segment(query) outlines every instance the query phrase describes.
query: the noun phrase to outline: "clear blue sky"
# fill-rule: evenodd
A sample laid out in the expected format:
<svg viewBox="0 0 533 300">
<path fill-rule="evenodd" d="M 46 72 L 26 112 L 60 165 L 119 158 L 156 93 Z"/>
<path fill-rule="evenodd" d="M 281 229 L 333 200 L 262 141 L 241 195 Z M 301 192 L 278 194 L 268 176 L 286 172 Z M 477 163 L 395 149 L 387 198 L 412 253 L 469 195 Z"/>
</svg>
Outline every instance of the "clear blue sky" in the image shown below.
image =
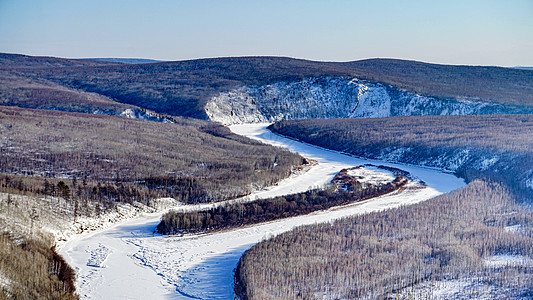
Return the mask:
<svg viewBox="0 0 533 300">
<path fill-rule="evenodd" d="M 516 66 L 520 65 L 533 66 L 533 0 L 494 1 L 490 0 L 404 1 L 395 0 L 359 1 L 270 0 L 266 1 L 244 0 L 145 0 L 90 0 L 0 0 L 0 52 L 66 57 L 136 57 L 173 60 L 207 57 L 257 55 L 272 55 L 331 61 L 345 61 L 376 57 L 391 57 L 449 64 Z"/>
</svg>

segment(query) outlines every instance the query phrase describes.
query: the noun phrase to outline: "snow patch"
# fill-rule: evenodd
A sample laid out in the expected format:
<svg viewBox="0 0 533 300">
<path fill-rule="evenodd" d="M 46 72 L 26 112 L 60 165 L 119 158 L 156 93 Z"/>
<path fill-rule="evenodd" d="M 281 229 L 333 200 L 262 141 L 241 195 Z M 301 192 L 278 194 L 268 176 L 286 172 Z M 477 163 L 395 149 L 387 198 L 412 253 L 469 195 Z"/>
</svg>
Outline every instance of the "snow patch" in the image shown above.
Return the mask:
<svg viewBox="0 0 533 300">
<path fill-rule="evenodd" d="M 514 233 L 520 232 L 522 230 L 522 226 L 521 224 L 517 224 L 515 225 L 505 226 L 504 229 L 505 232 L 509 232 Z"/>
<path fill-rule="evenodd" d="M 448 159 L 448 169 L 451 170 L 456 170 L 463 166 L 466 161 L 470 158 L 470 150 L 468 149 L 463 149 L 458 152 L 453 156 Z"/>
<path fill-rule="evenodd" d="M 127 108 L 119 115 L 124 117 L 131 118 L 139 119 L 153 121 L 165 123 L 174 123 L 169 119 L 152 112 L 140 109 L 135 109 Z"/>
<path fill-rule="evenodd" d="M 401 161 L 404 156 L 412 151 L 412 148 L 406 147 L 398 147 L 390 148 L 392 147 L 389 147 L 382 149 L 380 158 L 384 160 L 393 162 L 397 162 Z"/>
<path fill-rule="evenodd" d="M 349 169 L 347 174 L 354 177 L 365 186 L 371 185 L 378 186 L 383 185 L 387 183 L 391 182 L 396 178 L 392 172 L 383 170 L 375 167 L 366 166 L 364 167 L 360 167 L 353 169 Z"/>
<path fill-rule="evenodd" d="M 3 288 L 9 288 L 11 284 L 11 280 L 4 275 L 5 274 L 0 273 L 0 289 Z"/>
<path fill-rule="evenodd" d="M 526 187 L 531 188 L 529 189 L 533 189 L 533 177 L 531 178 L 530 178 L 527 180 L 525 182 Z"/>
<path fill-rule="evenodd" d="M 526 256 L 518 255 L 502 254 L 500 255 L 496 255 L 488 257 L 484 260 L 485 266 L 490 267 L 496 268 L 508 266 L 516 266 L 533 267 L 533 260 Z"/>
<path fill-rule="evenodd" d="M 483 158 L 480 162 L 479 170 L 485 171 L 489 169 L 491 167 L 497 162 L 498 162 L 499 158 L 498 156 L 493 156 L 489 158 Z"/>
<path fill-rule="evenodd" d="M 97 213 L 95 203 L 87 203 L 85 210 L 91 211 L 74 217 L 74 202 L 56 197 L 37 197 L 12 194 L 0 193 L 0 233 L 7 232 L 16 240 L 30 233 L 51 238 L 58 247 L 69 240 L 90 234 L 95 231 L 107 228 L 113 225 L 146 213 L 153 213 L 157 211 L 166 211 L 170 208 L 180 206 L 180 202 L 171 198 L 152 199 L 150 206 L 135 202 L 131 204 L 125 203 L 118 203 L 116 207 Z M 32 214 L 36 216 L 32 226 L 31 218 Z"/>
<path fill-rule="evenodd" d="M 512 292 L 511 288 L 501 288 L 503 287 L 493 285 L 486 281 L 476 277 L 466 277 L 468 278 L 452 279 L 446 279 L 434 281 L 426 281 L 411 287 L 407 287 L 395 293 L 388 294 L 390 299 L 432 299 L 436 300 L 459 299 L 507 299 L 510 292 Z"/>
<path fill-rule="evenodd" d="M 106 259 L 111 252 L 111 250 L 103 244 L 99 243 L 96 247 L 90 246 L 85 250 L 90 254 L 90 258 L 87 262 L 87 266 L 101 268 L 105 267 L 103 264 Z"/>
<path fill-rule="evenodd" d="M 124 110 L 121 114 L 121 116 L 124 116 L 128 118 L 135 118 L 135 114 L 133 110 L 131 109 L 128 109 Z"/>
</svg>

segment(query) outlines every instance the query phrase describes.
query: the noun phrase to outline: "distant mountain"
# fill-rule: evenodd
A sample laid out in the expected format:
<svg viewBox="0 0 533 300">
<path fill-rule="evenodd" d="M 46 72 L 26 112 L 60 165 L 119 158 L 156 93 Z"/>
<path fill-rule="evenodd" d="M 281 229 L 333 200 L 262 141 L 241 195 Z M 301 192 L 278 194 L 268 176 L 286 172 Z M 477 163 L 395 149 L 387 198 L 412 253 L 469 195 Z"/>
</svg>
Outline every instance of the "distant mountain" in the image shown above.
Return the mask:
<svg viewBox="0 0 533 300">
<path fill-rule="evenodd" d="M 84 58 L 83 60 L 103 61 L 108 62 L 112 62 L 126 64 L 143 64 L 156 63 L 165 62 L 163 61 L 150 59 L 136 58 Z"/>
<path fill-rule="evenodd" d="M 372 103 L 394 106 L 396 99 L 403 96 L 405 105 L 416 105 L 404 111 L 410 114 L 461 114 L 464 110 L 453 103 L 435 110 L 419 109 L 418 105 L 434 105 L 435 101 L 454 102 L 477 102 L 479 106 L 486 104 L 502 106 L 489 113 L 525 112 L 519 107 L 533 108 L 533 77 L 529 71 L 511 68 L 443 65 L 392 59 L 373 59 L 350 62 L 321 62 L 283 57 L 232 57 L 143 64 L 121 64 L 88 60 L 58 60 L 55 67 L 50 67 L 49 58 L 25 57 L 24 66 L 30 59 L 32 67 L 18 68 L 21 58 L 12 56 L 13 62 L 0 62 L 0 69 L 32 80 L 45 81 L 71 89 L 98 94 L 114 101 L 133 105 L 162 113 L 205 119 L 210 118 L 205 108 L 218 97 L 227 97 L 229 108 L 226 113 L 231 114 L 235 107 L 242 107 L 250 102 L 253 107 L 257 95 L 264 95 L 264 99 L 286 103 L 288 109 L 294 102 L 305 109 L 306 102 L 326 106 L 332 103 L 351 103 L 349 107 L 363 105 L 362 99 Z M 351 83 L 355 77 L 359 80 L 357 95 L 351 98 Z M 372 116 L 382 108 L 376 107 L 370 115 L 364 110 L 356 116 Z M 426 97 L 423 101 L 410 101 L 401 93 L 409 93 L 409 98 Z M 311 115 L 303 113 L 303 117 L 330 117 L 322 114 Z M 488 113 L 484 110 L 465 110 L 475 113 Z M 346 97 L 343 101 L 338 101 L 338 97 Z M 372 92 L 364 97 L 367 90 Z M 282 109 L 279 114 L 286 115 Z"/>
<path fill-rule="evenodd" d="M 513 68 L 525 70 L 533 70 L 533 67 L 520 66 L 517 66 L 513 67 Z"/>
<path fill-rule="evenodd" d="M 38 56 L 31 56 L 16 54 L 0 53 L 0 68 L 11 67 L 68 67 L 91 66 L 96 66 L 109 65 L 109 62 L 89 60 L 77 59 L 69 59 L 52 57 Z"/>
<path fill-rule="evenodd" d="M 30 76 L 21 70 L 40 68 L 41 69 L 53 69 L 69 67 L 77 68 L 81 67 L 115 65 L 114 63 L 79 59 L 68 59 L 49 57 L 37 57 L 14 54 L 0 54 L 0 105 L 52 110 L 121 116 L 156 121 L 168 121 L 165 117 L 133 105 L 118 102 L 101 94 L 88 92 L 81 89 L 69 87 L 37 76 Z"/>
</svg>

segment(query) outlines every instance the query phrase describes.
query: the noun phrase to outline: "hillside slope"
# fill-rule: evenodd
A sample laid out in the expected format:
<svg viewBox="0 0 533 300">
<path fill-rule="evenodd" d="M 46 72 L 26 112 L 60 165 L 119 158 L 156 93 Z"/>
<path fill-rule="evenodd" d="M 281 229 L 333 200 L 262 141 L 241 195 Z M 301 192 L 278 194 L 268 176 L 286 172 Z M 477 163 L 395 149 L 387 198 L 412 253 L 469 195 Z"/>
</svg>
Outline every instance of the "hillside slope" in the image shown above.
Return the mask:
<svg viewBox="0 0 533 300">
<path fill-rule="evenodd" d="M 0 68 L 0 105 L 27 108 L 55 110 L 86 113 L 93 114 L 101 114 L 143 119 L 155 121 L 170 122 L 170 118 L 164 116 L 133 105 L 125 104 L 114 101 L 111 98 L 95 93 L 86 92 L 78 89 L 74 89 L 43 79 L 35 79 L 24 76 L 17 72 L 6 70 Z"/>
<path fill-rule="evenodd" d="M 301 164 L 302 160 L 297 154 L 259 143 L 233 134 L 226 128 L 211 122 L 176 118 L 176 123 L 170 124 L 109 116 L 14 108 L 0 106 L 0 171 L 9 174 L 25 175 L 25 178 L 1 178 L 4 186 L 26 191 L 49 193 L 54 190 L 66 197 L 77 195 L 73 189 L 71 193 L 66 192 L 76 179 L 90 181 L 83 186 L 78 185 L 81 189 L 79 195 L 104 202 L 127 201 L 139 201 L 146 204 L 155 197 L 173 197 L 180 201 L 192 203 L 219 201 L 247 194 L 253 190 L 270 185 L 290 175 L 292 168 Z M 65 180 L 63 186 L 53 189 L 58 183 L 51 180 Z M 44 182 L 46 178 L 53 183 L 52 190 Z M 94 194 L 89 191 L 95 186 Z"/>
<path fill-rule="evenodd" d="M 93 60 L 73 59 L 69 59 L 53 57 L 39 56 L 32 56 L 17 54 L 4 53 L 0 53 L 0 68 L 18 68 L 22 67 L 26 68 L 35 67 L 62 67 L 85 66 L 94 66 L 109 65 L 114 63 L 109 62 Z"/>
<path fill-rule="evenodd" d="M 531 210 L 515 204 L 511 195 L 501 186 L 480 181 L 474 181 L 464 188 L 417 204 L 358 216 L 351 216 L 335 222 L 303 226 L 256 244 L 242 256 L 235 274 L 238 299 L 433 299 L 531 299 L 533 276 L 533 243 L 531 227 L 533 216 Z"/>
<path fill-rule="evenodd" d="M 282 81 L 271 84 L 259 86 L 246 86 L 212 97 L 206 105 L 205 110 L 210 119 L 225 124 L 231 124 L 265 122 L 273 122 L 283 120 L 306 119 L 353 118 L 362 118 L 400 116 L 433 115 L 466 115 L 516 113 L 533 113 L 533 106 L 523 106 L 505 105 L 466 98 L 458 99 L 423 96 L 402 90 L 391 86 L 364 80 L 352 79 L 345 77 L 312 77 L 297 81 Z"/>
<path fill-rule="evenodd" d="M 411 61 L 391 59 L 370 59 L 348 63 L 349 66 L 355 70 L 355 75 L 364 79 L 381 82 L 422 95 L 449 98 L 465 97 L 490 100 L 500 104 L 517 105 L 533 105 L 533 71 L 498 67 L 482 66 L 447 65 L 433 64 Z"/>
<path fill-rule="evenodd" d="M 533 115 L 484 115 L 482 116 L 429 116 L 364 119 L 341 119 L 284 121 L 273 124 L 270 128 L 276 132 L 313 144 L 354 155 L 375 159 L 441 168 L 456 172 L 468 180 L 485 177 L 504 182 L 516 192 L 523 193 L 524 197 L 533 199 Z"/>
<path fill-rule="evenodd" d="M 467 109 L 475 113 L 487 113 L 478 109 L 479 105 L 498 106 L 495 110 L 491 108 L 489 112 L 525 113 L 530 111 L 533 104 L 533 71 L 493 67 L 447 66 L 407 61 L 379 59 L 342 63 L 311 61 L 279 57 L 232 57 L 134 65 L 66 66 L 32 65 L 33 67 L 15 68 L 16 63 L 9 64 L 9 68 L 17 70 L 18 74 L 37 80 L 48 80 L 68 88 L 100 94 L 119 102 L 134 105 L 162 113 L 200 118 L 215 118 L 204 110 L 210 102 L 218 103 L 225 96 L 231 102 L 246 106 L 249 101 L 262 102 L 261 92 L 279 91 L 281 100 L 291 102 L 287 109 L 279 108 L 281 113 L 288 113 L 292 106 L 307 102 L 309 107 L 317 104 L 322 106 L 331 105 L 332 101 L 322 103 L 320 99 L 333 99 L 333 103 L 346 98 L 348 102 L 347 109 L 359 104 L 359 99 L 350 93 L 360 94 L 362 88 L 374 93 L 373 99 L 384 94 L 379 100 L 395 107 L 395 101 L 407 95 L 411 98 L 428 98 L 418 102 L 405 101 L 401 110 L 412 114 L 443 113 L 456 111 L 454 106 L 465 106 L 457 102 L 476 101 L 484 103 Z M 434 106 L 446 106 L 441 109 L 416 111 L 416 108 L 435 102 Z M 347 84 L 355 78 L 361 79 L 362 87 L 355 89 Z M 338 81 L 332 84 L 310 83 L 314 81 Z M 273 111 L 267 118 L 279 116 L 279 112 Z M 408 105 L 414 106 L 415 110 L 407 112 Z M 341 115 L 322 115 L 318 117 L 337 117 Z M 324 96 L 313 96 L 315 90 Z M 232 113 L 222 108 L 221 114 Z M 341 117 L 350 116 L 350 110 Z M 354 116 L 364 116 L 368 113 L 361 113 Z M 343 104 L 335 109 L 345 109 Z M 452 107 L 441 104 L 450 102 Z M 298 89 L 307 89 L 303 93 Z M 264 105 L 270 105 L 267 100 Z M 360 107 L 364 109 L 362 101 Z"/>
<path fill-rule="evenodd" d="M 517 205 L 517 200 L 533 201 L 533 115 L 479 116 L 430 116 L 363 119 L 297 120 L 278 122 L 268 127 L 274 131 L 312 144 L 358 156 L 447 169 L 455 172 L 470 182 L 466 187 L 415 205 L 349 218 L 331 223 L 304 226 L 264 241 L 254 246 L 244 254 L 235 273 L 236 291 L 240 299 L 489 299 L 497 298 L 530 299 L 533 278 L 532 229 L 533 212 L 525 205 Z"/>
</svg>

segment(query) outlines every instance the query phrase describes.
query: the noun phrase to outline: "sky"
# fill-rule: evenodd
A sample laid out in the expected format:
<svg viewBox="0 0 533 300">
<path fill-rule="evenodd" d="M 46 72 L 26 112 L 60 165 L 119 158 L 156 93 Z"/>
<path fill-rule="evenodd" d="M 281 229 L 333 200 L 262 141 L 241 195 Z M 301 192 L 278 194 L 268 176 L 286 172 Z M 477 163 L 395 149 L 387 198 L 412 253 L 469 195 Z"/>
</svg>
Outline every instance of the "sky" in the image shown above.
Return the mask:
<svg viewBox="0 0 533 300">
<path fill-rule="evenodd" d="M 285 56 L 324 61 L 347 61 L 380 57 L 405 59 L 446 64 L 513 66 L 533 66 L 533 0 L 404 1 L 392 0 L 358 1 L 332 0 L 327 1 L 273 0 L 144 0 L 0 0 L 0 52 L 15 53 L 30 55 L 76 58 L 117 57 L 175 60 L 229 56 Z"/>
</svg>

